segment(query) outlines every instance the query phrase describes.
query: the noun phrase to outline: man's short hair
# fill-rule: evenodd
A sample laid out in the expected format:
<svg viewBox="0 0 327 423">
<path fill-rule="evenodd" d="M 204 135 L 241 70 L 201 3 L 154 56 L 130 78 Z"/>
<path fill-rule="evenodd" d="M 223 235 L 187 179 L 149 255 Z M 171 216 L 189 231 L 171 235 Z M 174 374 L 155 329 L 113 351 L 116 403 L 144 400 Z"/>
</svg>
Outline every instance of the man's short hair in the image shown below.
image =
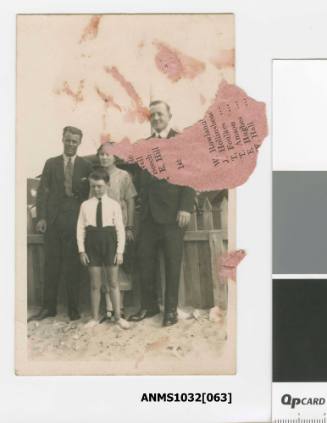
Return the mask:
<svg viewBox="0 0 327 423">
<path fill-rule="evenodd" d="M 154 100 L 156 101 L 151 101 L 149 106 L 151 109 L 151 107 L 159 104 L 163 104 L 165 105 L 167 110 L 169 114 L 171 114 L 171 110 L 170 107 L 167 102 L 166 102 L 162 100 Z"/>
<path fill-rule="evenodd" d="M 90 179 L 92 179 L 96 181 L 102 180 L 106 183 L 110 182 L 109 181 L 109 176 L 106 170 L 102 168 L 98 168 L 96 169 L 90 173 L 89 178 Z"/>
<path fill-rule="evenodd" d="M 79 135 L 82 140 L 82 138 L 83 134 L 81 130 L 78 128 L 71 126 L 66 126 L 65 128 L 64 126 L 63 132 L 63 136 L 68 132 L 75 135 Z"/>
</svg>

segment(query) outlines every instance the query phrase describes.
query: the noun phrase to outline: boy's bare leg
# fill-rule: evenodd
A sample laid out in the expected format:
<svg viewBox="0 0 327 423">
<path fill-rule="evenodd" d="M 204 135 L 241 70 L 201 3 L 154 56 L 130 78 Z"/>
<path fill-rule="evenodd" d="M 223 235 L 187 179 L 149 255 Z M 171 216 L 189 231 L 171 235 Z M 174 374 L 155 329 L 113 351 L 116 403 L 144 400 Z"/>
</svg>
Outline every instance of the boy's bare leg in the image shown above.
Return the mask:
<svg viewBox="0 0 327 423">
<path fill-rule="evenodd" d="M 129 326 L 128 322 L 121 318 L 120 303 L 120 293 L 118 281 L 118 266 L 108 266 L 106 268 L 108 280 L 109 288 L 110 295 L 113 306 L 115 320 L 122 328 L 127 329 Z"/>
<path fill-rule="evenodd" d="M 105 297 L 106 307 L 107 317 L 112 317 L 107 315 L 109 314 L 107 313 L 112 313 L 113 311 L 113 306 L 110 295 L 109 288 L 110 287 L 107 287 L 105 293 Z"/>
<path fill-rule="evenodd" d="M 106 317 L 109 318 L 113 315 L 113 308 L 111 300 L 109 291 L 108 278 L 106 268 L 103 268 L 102 275 L 102 283 L 103 281 L 102 288 L 102 293 L 103 291 L 105 297 L 106 311 Z M 104 321 L 107 319 L 105 318 L 101 320 Z"/>
<path fill-rule="evenodd" d="M 98 323 L 99 321 L 99 312 L 101 295 L 102 273 L 102 268 L 97 266 L 90 266 L 89 268 L 90 284 L 91 298 L 91 302 L 92 322 Z"/>
<path fill-rule="evenodd" d="M 109 289 L 110 288 L 106 286 L 105 293 L 105 299 L 106 307 L 107 317 L 112 317 L 107 315 L 109 314 L 107 313 L 113 313 L 113 306 L 110 295 Z M 120 291 L 120 304 L 121 314 L 124 307 L 124 292 L 122 291 Z"/>
<path fill-rule="evenodd" d="M 123 315 L 124 309 L 124 291 L 120 291 L 120 303 L 121 315 Z"/>
<path fill-rule="evenodd" d="M 106 310 L 108 312 L 113 312 L 113 307 L 109 291 L 105 291 Z M 124 291 L 120 291 L 120 302 L 121 316 L 124 309 Z"/>
<path fill-rule="evenodd" d="M 110 297 L 113 306 L 114 314 L 115 319 L 118 320 L 120 317 L 120 295 L 118 281 L 118 266 L 108 266 L 106 267 L 107 277 L 107 281 L 109 289 Z"/>
</svg>

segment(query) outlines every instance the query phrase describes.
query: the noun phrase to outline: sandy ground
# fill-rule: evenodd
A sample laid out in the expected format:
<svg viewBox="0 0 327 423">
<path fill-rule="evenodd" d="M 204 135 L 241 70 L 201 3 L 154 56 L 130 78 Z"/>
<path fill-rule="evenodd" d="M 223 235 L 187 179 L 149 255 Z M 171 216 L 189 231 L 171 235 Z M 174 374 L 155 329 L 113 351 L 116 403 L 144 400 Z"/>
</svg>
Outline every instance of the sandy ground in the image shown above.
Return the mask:
<svg viewBox="0 0 327 423">
<path fill-rule="evenodd" d="M 136 323 L 131 323 L 131 328 L 125 331 L 113 323 L 108 321 L 90 329 L 85 329 L 85 324 L 91 317 L 85 313 L 79 321 L 70 322 L 65 314 L 61 313 L 54 318 L 48 318 L 40 322 L 28 322 L 28 342 L 29 358 L 33 360 L 87 361 L 92 360 L 103 360 L 116 364 L 130 362 L 135 370 L 152 368 L 155 364 L 160 367 L 162 363 L 169 364 L 170 368 L 183 369 L 184 362 L 186 372 L 189 365 L 194 366 L 199 360 L 218 363 L 226 342 L 226 332 L 224 318 L 209 320 L 209 311 L 197 310 L 194 318 L 194 310 L 188 311 L 178 323 L 170 327 L 162 327 L 162 314 Z"/>
</svg>

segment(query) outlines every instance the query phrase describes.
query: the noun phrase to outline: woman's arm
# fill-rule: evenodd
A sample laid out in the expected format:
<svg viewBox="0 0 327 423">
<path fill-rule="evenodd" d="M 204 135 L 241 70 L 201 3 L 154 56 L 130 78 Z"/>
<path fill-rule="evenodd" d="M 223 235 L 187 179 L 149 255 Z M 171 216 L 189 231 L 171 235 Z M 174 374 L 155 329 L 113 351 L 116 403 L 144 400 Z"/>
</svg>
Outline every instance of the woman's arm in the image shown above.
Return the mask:
<svg viewBox="0 0 327 423">
<path fill-rule="evenodd" d="M 121 207 L 118 202 L 114 202 L 116 203 L 114 211 L 114 221 L 117 237 L 117 254 L 121 254 L 121 256 L 124 252 L 125 246 L 125 228 L 123 222 Z"/>
<path fill-rule="evenodd" d="M 41 178 L 39 186 L 37 192 L 36 203 L 37 217 L 38 221 L 36 227 L 37 232 L 45 233 L 47 228 L 47 207 L 48 199 L 50 188 L 50 160 L 47 160 L 44 167 Z"/>
<path fill-rule="evenodd" d="M 134 197 L 133 197 L 126 200 L 127 212 L 127 227 L 133 227 L 134 225 L 134 217 L 135 205 L 135 201 Z"/>
<path fill-rule="evenodd" d="M 134 222 L 135 202 L 135 198 L 137 194 L 133 183 L 131 177 L 128 173 L 126 173 L 125 184 L 124 197 L 125 197 L 127 213 L 126 232 L 126 238 L 129 242 L 130 241 L 134 240 Z"/>
</svg>

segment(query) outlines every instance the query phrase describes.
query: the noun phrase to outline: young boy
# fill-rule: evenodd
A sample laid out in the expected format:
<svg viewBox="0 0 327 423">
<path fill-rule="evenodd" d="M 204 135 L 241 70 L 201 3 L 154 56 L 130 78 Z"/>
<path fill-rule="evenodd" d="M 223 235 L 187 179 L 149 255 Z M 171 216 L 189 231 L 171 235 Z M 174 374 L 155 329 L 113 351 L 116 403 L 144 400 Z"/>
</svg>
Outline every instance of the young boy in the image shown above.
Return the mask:
<svg viewBox="0 0 327 423">
<path fill-rule="evenodd" d="M 100 169 L 92 172 L 89 176 L 90 188 L 95 196 L 82 203 L 77 224 L 77 241 L 81 263 L 88 268 L 91 286 L 91 302 L 92 318 L 86 325 L 88 328 L 96 326 L 100 320 L 99 312 L 101 295 L 102 273 L 102 267 L 105 266 L 106 278 L 106 288 L 110 295 L 114 311 L 114 317 L 116 322 L 122 329 L 129 329 L 129 323 L 121 317 L 120 310 L 120 292 L 117 280 L 118 272 L 118 266 L 122 264 L 125 244 L 125 231 L 123 223 L 121 208 L 118 202 L 109 198 L 106 194 L 109 177 L 108 173 L 104 169 Z"/>
</svg>

